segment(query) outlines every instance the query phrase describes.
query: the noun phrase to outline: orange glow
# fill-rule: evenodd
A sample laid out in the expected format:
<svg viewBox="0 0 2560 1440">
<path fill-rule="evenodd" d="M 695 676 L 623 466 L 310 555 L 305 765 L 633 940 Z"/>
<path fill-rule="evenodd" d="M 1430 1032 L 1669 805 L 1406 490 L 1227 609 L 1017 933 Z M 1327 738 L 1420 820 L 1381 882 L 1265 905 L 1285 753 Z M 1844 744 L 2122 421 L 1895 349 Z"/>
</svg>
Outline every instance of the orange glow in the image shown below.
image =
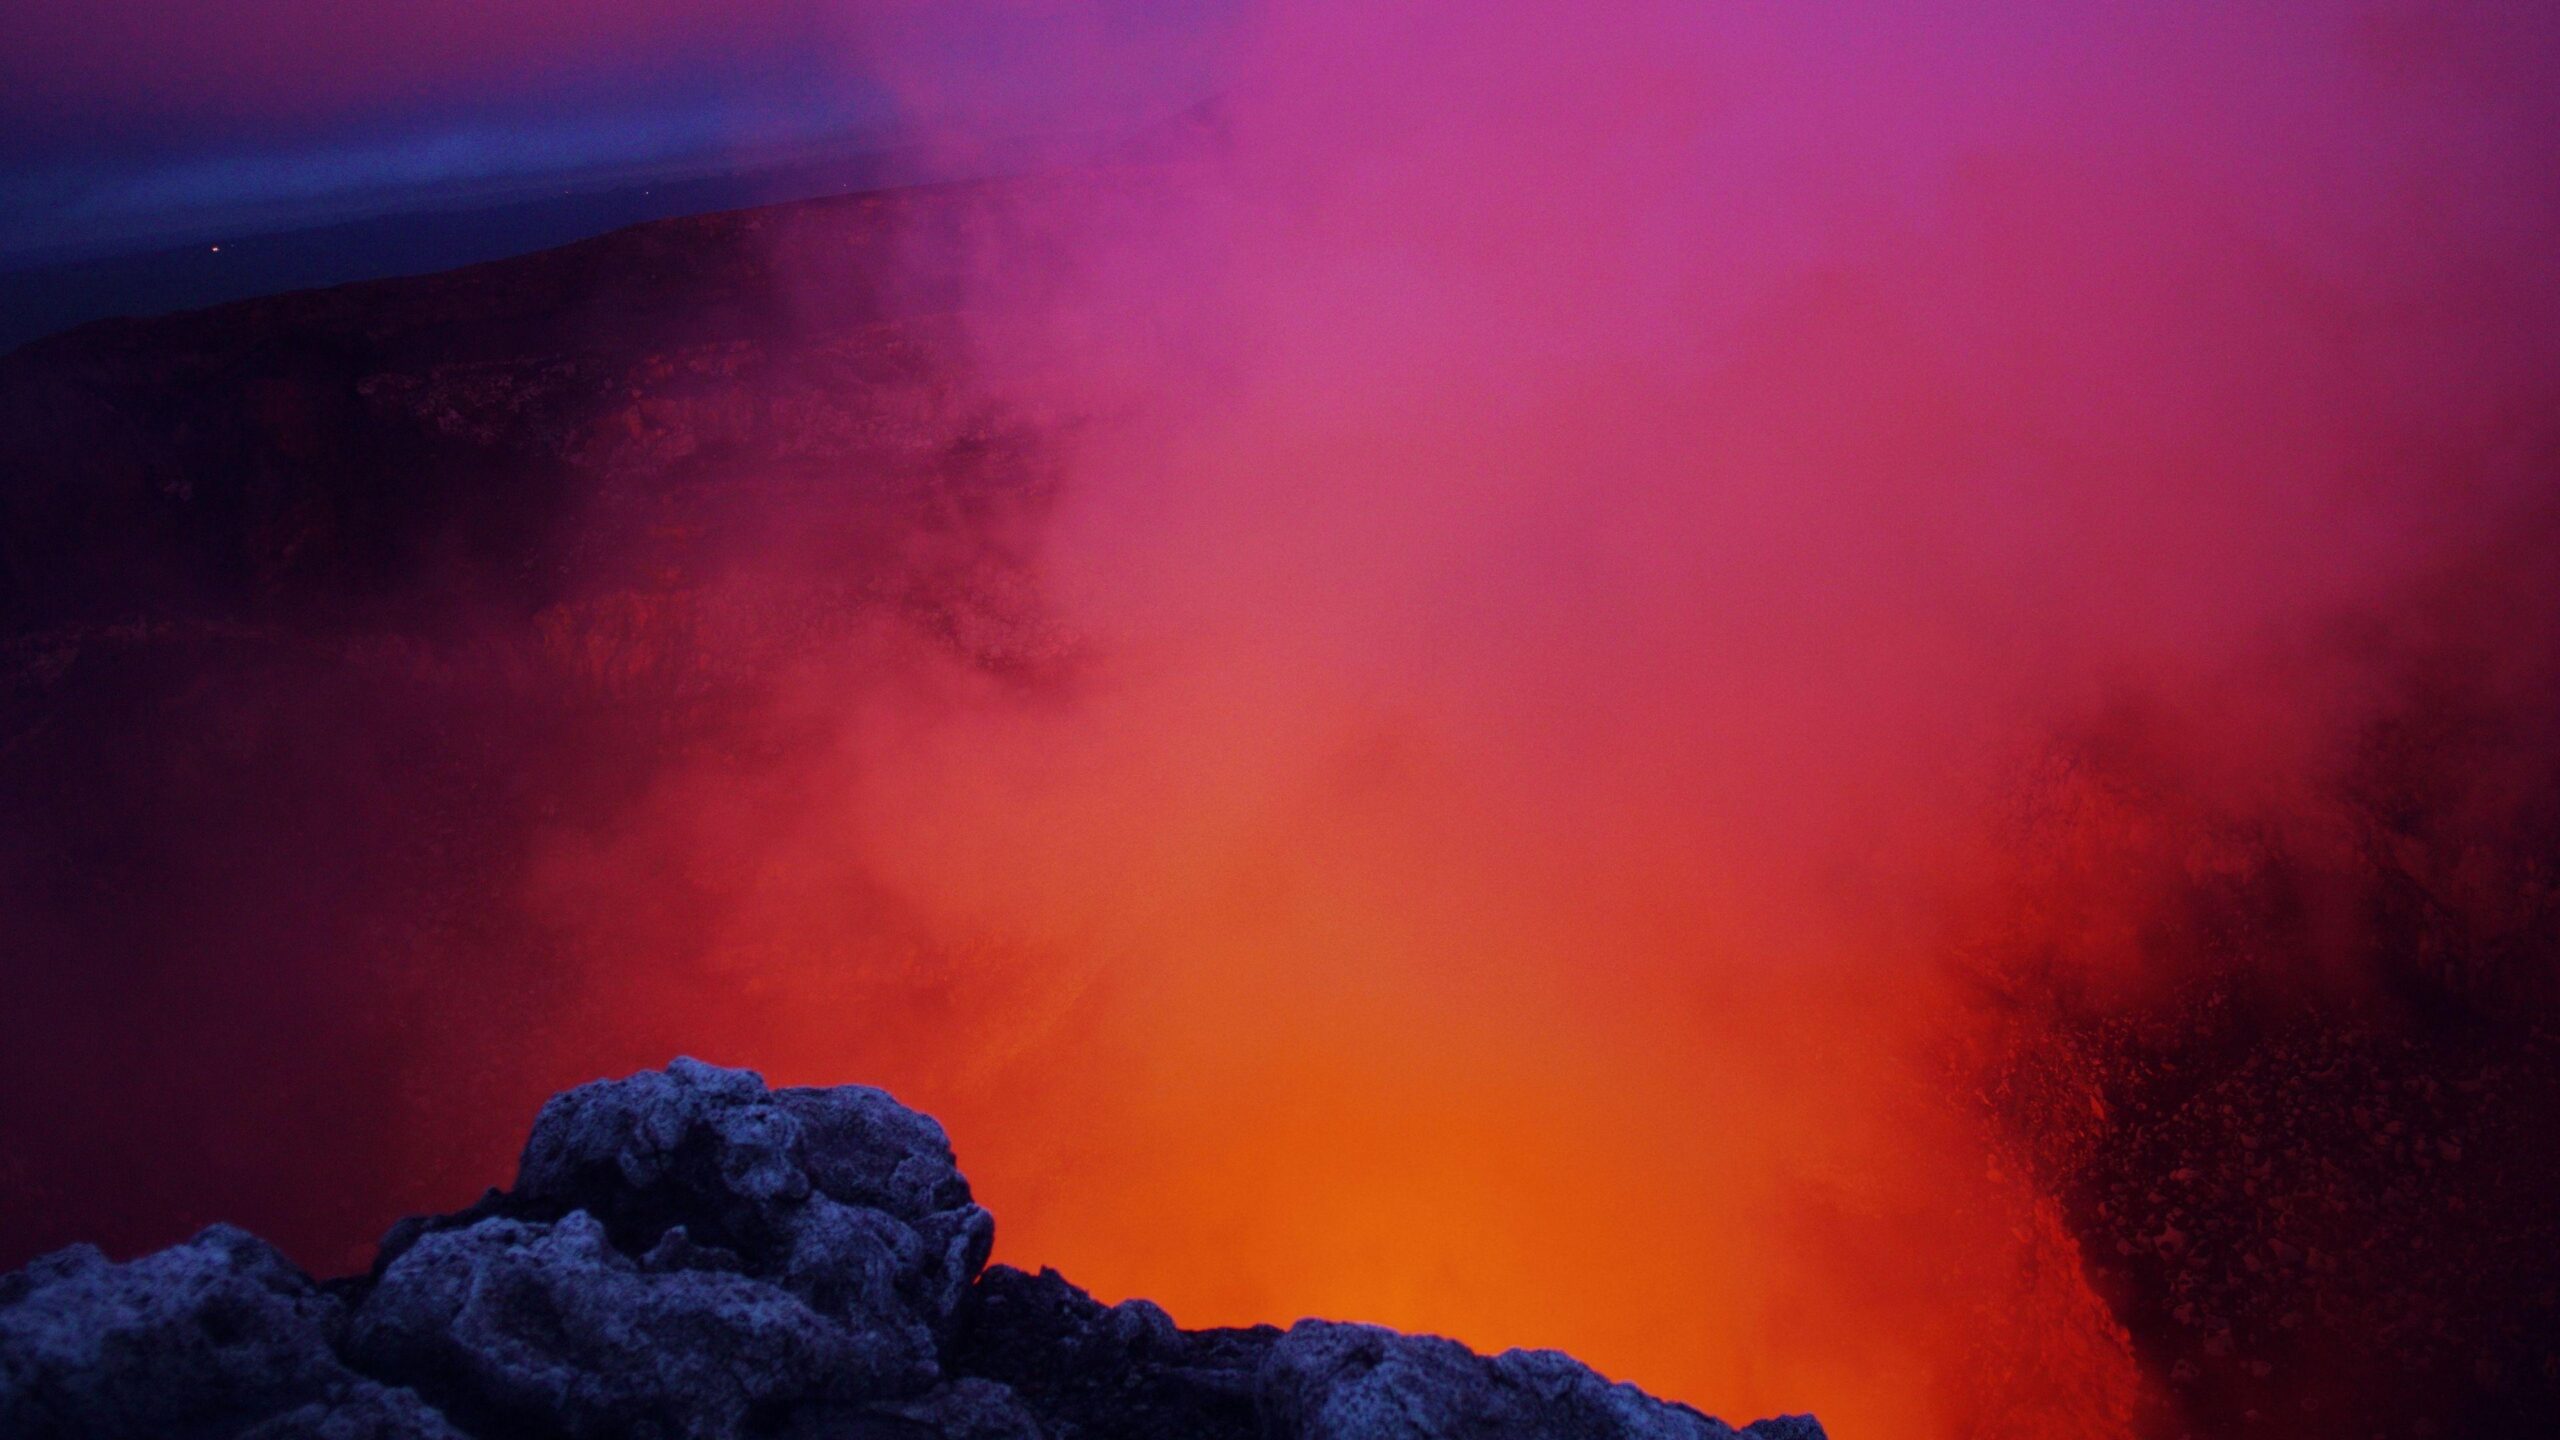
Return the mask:
<svg viewBox="0 0 2560 1440">
<path fill-rule="evenodd" d="M 2014 1164 L 1961 1063 L 1979 1023 L 1946 964 L 1960 896 L 2011 895 L 2018 929 L 2103 965 L 2103 922 L 2136 902 L 2096 865 L 2010 852 L 1996 819 L 2058 727 L 2130 693 L 2171 705 L 2247 676 L 2172 766 L 2238 805 L 2282 808 L 2359 711 L 2351 679 L 2262 668 L 2270 647 L 2423 569 L 2513 497 L 2477 467 L 2370 479 L 2369 456 L 2461 452 L 2503 422 L 2407 375 L 2413 355 L 2464 356 L 2466 394 L 2523 394 L 2497 347 L 2545 298 L 2527 263 L 2450 275 L 2463 256 L 2512 256 L 2453 205 L 2422 254 L 2365 226 L 2363 208 L 2419 193 L 2429 153 L 2385 140 L 2379 89 L 2332 73 L 2331 16 L 2037 26 L 2027 6 L 1948 32 L 1903 6 L 1859 17 L 1701 21 L 1685 6 L 1470 6 L 1448 13 L 1283 6 L 1259 33 L 1223 163 L 1037 191 L 1002 218 L 1048 248 L 989 256 L 977 337 L 988 393 L 1031 414 L 1083 416 L 1033 569 L 1059 637 L 1054 679 L 1003 683 L 891 640 L 805 657 L 776 700 L 783 759 L 679 768 L 617 834 L 563 836 L 540 856 L 536 883 L 605 986 L 667 977 L 594 1003 L 613 1040 L 569 1029 L 552 1070 L 685 1048 L 797 1082 L 876 1080 L 943 1117 L 1001 1227 L 998 1258 L 1055 1266 L 1106 1297 L 1150 1296 L 1191 1326 L 1339 1315 L 1452 1334 L 1480 1346 L 1545 1345 L 1734 1417 L 1817 1409 L 1842 1437 L 2122 1436 L 2145 1385 L 2053 1208 Z M 2117 856 L 2119 814 L 2062 843 Z"/>
<path fill-rule="evenodd" d="M 1984 1088 L 2037 1014 L 2010 966 L 2105 1008 L 2201 959 L 2154 945 L 2179 894 L 2232 868 L 2227 833 L 2283 833 L 2310 869 L 2357 844 L 2319 804 L 2386 700 L 2373 638 L 2425 627 L 2408 594 L 2476 581 L 2501 536 L 2546 536 L 2560 297 L 2553 90 L 2485 7 L 2133 6 L 1303 1 L 1255 8 L 1211 159 L 934 193 L 977 218 L 961 296 L 926 319 L 832 294 L 811 316 L 898 312 L 825 356 L 916 403 L 861 408 L 883 456 L 973 456 L 1018 422 L 1055 489 L 990 501 L 930 467 L 817 478 L 722 471 L 723 435 L 763 423 L 756 398 L 650 393 L 565 447 L 593 511 L 560 515 L 558 602 L 537 617 L 439 616 L 435 635 L 219 688 L 177 672 L 212 761 L 96 761 L 120 783 L 91 842 L 178 899 L 140 908 L 72 864 L 34 866 L 72 955 L 121 946 L 129 910 L 161 1015 L 65 966 L 32 993 L 136 1053 L 62 1060 L 121 1129 L 33 1100 L 52 1174 L 120 1176 L 206 1112 L 242 1129 L 214 1145 L 309 1263 L 353 1267 L 393 1205 L 452 1207 L 503 1176 L 532 1105 L 556 1087 L 693 1054 L 790 1083 L 873 1082 L 942 1118 L 999 1230 L 997 1255 L 1204 1326 L 1331 1316 L 1551 1348 L 1732 1419 L 1812 1410 L 1843 1440 L 2093 1440 L 2135 1433 L 2161 1390 L 2091 1282 L 2036 1146 Z M 161 1035 L 205 1033 L 185 1058 L 256 1103 L 166 1107 Z M 167 961 L 202 915 L 232 964 L 314 971 L 246 1002 L 236 973 Z M 615 447 L 656 453 L 699 528 L 660 536 Z M 2549 637 L 2491 612 L 2478 668 Z M 304 1193 L 356 1146 L 374 1194 Z M 339 867 L 366 833 L 412 825 L 421 842 Z M 120 1218 L 136 1234 L 197 1202 L 144 1194 Z M 2305 886 L 2302 950 L 2349 922 Z M 760 352 L 736 340 L 718 378 L 751 391 Z M 863 205 L 869 247 L 917 200 Z M 65 1181 L 52 1211 L 87 1224 L 97 1201 Z M 966 334 L 964 375 L 934 369 L 945 329 Z M 2107 786 L 2070 768 L 2109 745 Z"/>
</svg>

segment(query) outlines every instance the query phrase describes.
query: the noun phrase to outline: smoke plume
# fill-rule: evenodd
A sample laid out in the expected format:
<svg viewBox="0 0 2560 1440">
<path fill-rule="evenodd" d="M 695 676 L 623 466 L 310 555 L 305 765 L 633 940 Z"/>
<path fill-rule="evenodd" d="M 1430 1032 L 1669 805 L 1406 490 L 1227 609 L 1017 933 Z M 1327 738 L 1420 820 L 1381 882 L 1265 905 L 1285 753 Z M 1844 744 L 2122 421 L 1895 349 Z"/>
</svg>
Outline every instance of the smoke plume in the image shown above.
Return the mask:
<svg viewBox="0 0 2560 1440">
<path fill-rule="evenodd" d="M 754 668 L 753 702 L 716 745 L 651 751 L 567 810 L 531 818 L 507 891 L 556 950 L 458 966 L 546 976 L 559 1007 L 526 1038 L 415 1041 L 408 1082 L 496 1065 L 506 1095 L 689 1050 L 793 1082 L 871 1080 L 944 1118 L 1011 1254 L 1036 1256 L 1107 1296 L 1148 1295 L 1189 1326 L 1332 1315 L 1575 1353 L 1606 1372 L 1730 1413 L 1815 1409 L 1843 1436 L 2117 1436 L 2155 1412 L 2166 1380 L 2091 1269 L 2046 1116 L 1985 1089 L 2056 1016 L 2125 1018 L 2204 976 L 2351 1007 L 2394 994 L 2411 949 L 2357 888 L 2391 855 L 2532 971 L 2549 913 L 2499 920 L 2544 832 L 2552 596 L 2539 578 L 2560 385 L 2554 25 L 2529 5 L 2175 5 L 1368 5 L 1309 0 L 1259 10 L 1223 41 L 1221 98 L 1096 170 L 971 192 L 969 223 L 916 236 L 908 264 L 956 286 L 970 444 L 1025 442 L 1042 477 L 974 584 L 930 623 L 773 631 L 838 562 L 801 491 L 741 490 L 678 648 Z M 2438 759 L 2425 844 L 2373 829 L 2376 745 L 2460 694 L 2473 728 L 2411 743 Z M 2236 944 L 2179 907 L 2289 864 L 2283 943 Z"/>
</svg>

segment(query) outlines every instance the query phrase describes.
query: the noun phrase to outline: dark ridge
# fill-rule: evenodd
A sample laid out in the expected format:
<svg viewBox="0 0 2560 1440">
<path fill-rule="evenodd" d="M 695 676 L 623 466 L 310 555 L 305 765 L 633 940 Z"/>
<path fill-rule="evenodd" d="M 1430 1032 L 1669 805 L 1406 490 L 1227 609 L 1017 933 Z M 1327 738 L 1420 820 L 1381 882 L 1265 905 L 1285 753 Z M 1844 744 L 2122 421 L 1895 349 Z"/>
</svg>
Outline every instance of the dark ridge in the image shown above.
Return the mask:
<svg viewBox="0 0 2560 1440">
<path fill-rule="evenodd" d="M 0 1052 L 0 1266 L 82 1238 L 131 1254 L 236 1216 L 299 1254 L 355 1264 L 382 1214 L 427 1207 L 500 1162 L 513 1137 L 486 1123 L 427 1126 L 401 1071 L 427 1047 L 468 1046 L 479 1114 L 504 1114 L 564 1082 L 485 1026 L 574 999 L 577 940 L 491 887 L 560 825 L 620 827 L 672 765 L 722 763 L 751 784 L 766 759 L 806 743 L 772 693 L 817 655 L 857 678 L 952 660 L 1024 684 L 1061 665 L 1023 561 L 1054 484 L 1036 429 L 974 382 L 962 341 L 956 256 L 1005 216 L 1003 187 L 960 184 L 657 222 L 540 255 L 149 320 L 100 322 L 0 357 L 0 915 L 0 1010 L 14 1021 Z M 637 1064 L 712 1036 L 632 1036 L 592 1064 Z M 331 1158 L 307 1136 L 427 1136 L 394 1164 L 378 1137 Z M 653 962 L 620 946 L 612 963 L 642 986 Z M 245 1090 L 271 1124 L 235 1125 Z"/>
<path fill-rule="evenodd" d="M 240 613 L 353 605 L 464 578 L 482 597 L 536 603 L 555 597 L 542 574 L 574 512 L 599 488 L 662 494 L 716 468 L 785 462 L 894 477 L 934 465 L 966 429 L 947 408 L 961 377 L 949 318 L 960 305 L 958 258 L 989 218 L 986 188 L 958 186 L 872 194 L 656 222 L 534 255 L 427 276 L 289 294 L 149 320 L 99 322 L 0 356 L 0 622 L 34 623 L 171 611 Z"/>
</svg>

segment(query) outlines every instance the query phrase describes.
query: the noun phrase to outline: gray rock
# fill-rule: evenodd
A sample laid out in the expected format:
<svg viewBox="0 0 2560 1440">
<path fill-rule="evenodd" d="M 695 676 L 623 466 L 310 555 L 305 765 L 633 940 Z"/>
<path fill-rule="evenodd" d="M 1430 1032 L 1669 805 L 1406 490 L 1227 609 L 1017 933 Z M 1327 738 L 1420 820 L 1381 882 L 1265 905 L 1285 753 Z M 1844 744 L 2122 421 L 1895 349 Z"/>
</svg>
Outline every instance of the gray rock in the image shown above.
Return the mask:
<svg viewBox="0 0 2560 1440">
<path fill-rule="evenodd" d="M 974 1284 L 965 1327 L 946 1357 L 953 1372 L 1002 1382 L 1028 1405 L 1054 1440 L 1261 1440 L 1255 1393 L 1257 1372 L 1281 1333 L 1273 1328 L 1182 1331 L 1160 1307 L 1140 1299 L 1106 1307 L 1050 1269 L 1032 1274 L 997 1264 Z"/>
<path fill-rule="evenodd" d="M 924 1389 L 936 1379 L 931 1354 L 908 1333 L 844 1325 L 775 1283 L 714 1269 L 649 1270 L 611 1244 L 602 1224 L 580 1211 L 552 1223 L 491 1218 L 464 1229 L 427 1234 L 390 1266 L 352 1318 L 347 1352 L 365 1370 L 412 1384 L 476 1430 L 590 1437 L 637 1435 L 723 1440 L 747 1434 L 755 1417 L 812 1401 L 894 1397 Z"/>
<path fill-rule="evenodd" d="M 319 1287 L 257 1239 L 226 1227 L 121 1267 L 87 1246 L 59 1252 L 0 1280 L 0 1437 L 10 1440 L 1127 1440 L 1823 1440 L 1809 1417 L 1764 1421 L 1741 1432 L 1542 1350 L 1481 1357 L 1452 1341 L 1337 1323 L 1188 1332 L 1144 1299 L 1105 1306 L 1054 1273 L 984 1267 L 992 1234 L 937 1124 L 870 1088 L 769 1091 L 755 1074 L 679 1060 L 666 1069 L 567 1091 L 540 1112 L 515 1186 L 456 1214 L 403 1220 L 386 1238 L 370 1274 Z"/>
<path fill-rule="evenodd" d="M 1050 1440 L 1036 1416 L 1010 1388 L 987 1379 L 963 1378 L 907 1401 L 849 1409 L 838 1407 L 809 1407 L 795 1414 L 776 1440 Z"/>
<path fill-rule="evenodd" d="M 175 1437 L 343 1437 L 347 1440 L 458 1440 L 458 1433 L 413 1394 L 389 1390 L 343 1365 L 330 1344 L 343 1318 L 339 1306 L 271 1247 L 232 1226 L 215 1226 L 184 1243 L 119 1266 L 88 1245 L 57 1252 L 0 1281 L 0 1433 L 21 1440 Z"/>
<path fill-rule="evenodd" d="M 926 1347 L 942 1336 L 992 1246 L 993 1220 L 972 1198 L 941 1126 L 873 1088 L 767 1090 L 758 1075 L 680 1058 L 663 1071 L 589 1084 L 554 1097 L 536 1119 L 507 1208 L 522 1215 L 588 1211 L 628 1251 L 647 1254 L 678 1224 L 690 1244 L 733 1252 L 749 1273 L 772 1276 L 823 1312 L 855 1323 L 911 1328 Z"/>
<path fill-rule="evenodd" d="M 1037 1420 L 1009 1388 L 987 1379 L 962 1378 L 918 1399 L 889 1409 L 890 1413 L 926 1426 L 944 1440 L 1043 1440 L 1043 1431 Z"/>
<path fill-rule="evenodd" d="M 259 1423 L 241 1434 L 240 1440 L 463 1440 L 458 1431 L 439 1413 L 408 1388 L 377 1387 L 361 1388 L 347 1398 L 334 1403 L 313 1402 Z"/>
<path fill-rule="evenodd" d="M 1612 1383 L 1558 1351 L 1515 1350 L 1487 1358 L 1440 1336 L 1410 1336 L 1373 1326 L 1302 1320 L 1272 1348 L 1259 1373 L 1259 1403 L 1268 1440 L 1557 1440 L 1736 1440 L 1821 1440 L 1821 1428 L 1808 1418 L 1788 1417 L 1740 1431 L 1690 1408 L 1654 1399 L 1630 1384 Z"/>
</svg>

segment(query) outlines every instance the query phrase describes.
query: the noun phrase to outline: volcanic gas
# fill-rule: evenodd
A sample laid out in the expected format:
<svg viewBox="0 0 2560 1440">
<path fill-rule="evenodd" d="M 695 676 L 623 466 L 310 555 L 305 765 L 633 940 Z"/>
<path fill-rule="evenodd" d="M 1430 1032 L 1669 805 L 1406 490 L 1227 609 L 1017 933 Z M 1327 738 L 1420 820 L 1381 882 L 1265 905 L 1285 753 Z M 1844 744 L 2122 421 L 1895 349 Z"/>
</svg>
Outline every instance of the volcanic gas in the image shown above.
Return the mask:
<svg viewBox="0 0 2560 1440">
<path fill-rule="evenodd" d="M 694 1052 L 794 1083 L 881 1083 L 946 1121 L 1013 1254 L 1204 1326 L 1325 1315 L 1573 1352 L 1607 1373 L 1751 1414 L 1813 1409 L 1841 1436 L 2534 1435 L 2560 1402 L 2552 961 L 2560 941 L 2560 599 L 2551 576 L 2560 383 L 2554 26 L 2512 6 L 1815 7 L 1503 4 L 1278 4 L 1246 26 L 1220 102 L 1097 168 L 664 223 L 503 265 L 76 332 L 0 360 L 0 593 L 8 608 L 0 888 L 7 910 L 3 1259 L 80 1237 L 133 1249 L 225 1217 L 324 1267 L 358 1260 L 389 1214 L 467 1201 L 543 1093 Z"/>
</svg>

